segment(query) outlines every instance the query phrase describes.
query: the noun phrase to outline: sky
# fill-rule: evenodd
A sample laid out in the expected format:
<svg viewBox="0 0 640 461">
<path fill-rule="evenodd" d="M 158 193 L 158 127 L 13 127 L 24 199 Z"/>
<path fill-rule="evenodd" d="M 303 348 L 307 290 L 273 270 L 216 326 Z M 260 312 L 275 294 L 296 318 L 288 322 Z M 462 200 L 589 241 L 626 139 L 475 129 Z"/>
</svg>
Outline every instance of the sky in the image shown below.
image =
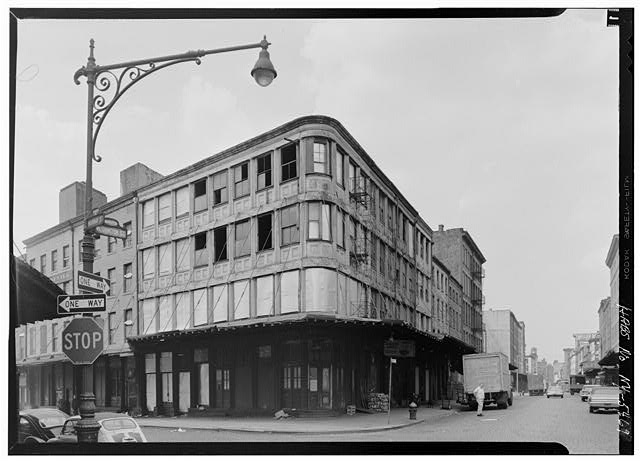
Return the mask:
<svg viewBox="0 0 640 461">
<path fill-rule="evenodd" d="M 618 29 L 606 27 L 606 10 L 568 10 L 559 17 L 514 19 L 174 20 L 19 20 L 18 27 L 13 231 L 15 244 L 23 251 L 22 241 L 58 223 L 58 191 L 85 176 L 87 81 L 76 87 L 71 77 L 87 61 L 89 38 L 95 39 L 95 58 L 99 65 L 157 56 L 259 42 L 265 34 L 272 45 L 268 48 L 278 76 L 268 88 L 258 87 L 249 74 L 259 54 L 257 49 L 204 57 L 200 66 L 188 62 L 162 70 L 131 88 L 108 115 L 97 139 L 96 152 L 104 159 L 93 168 L 94 186 L 112 200 L 119 196 L 119 172 L 138 161 L 166 175 L 298 117 L 313 114 L 329 115 L 341 122 L 432 227 L 465 227 L 486 257 L 485 309 L 509 308 L 526 326 L 526 345 L 548 361 L 563 360 L 562 348 L 573 346 L 573 333 L 597 331 L 599 301 L 609 295 L 609 273 L 604 261 L 613 235 L 617 232 L 618 142 Z"/>
</svg>

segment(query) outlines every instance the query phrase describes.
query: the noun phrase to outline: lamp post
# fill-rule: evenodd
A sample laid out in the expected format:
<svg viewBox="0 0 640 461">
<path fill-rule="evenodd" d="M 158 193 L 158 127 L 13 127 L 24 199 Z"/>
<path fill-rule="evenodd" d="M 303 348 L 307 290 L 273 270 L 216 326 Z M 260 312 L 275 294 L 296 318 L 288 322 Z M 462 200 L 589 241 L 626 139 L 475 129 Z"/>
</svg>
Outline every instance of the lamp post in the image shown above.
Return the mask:
<svg viewBox="0 0 640 461">
<path fill-rule="evenodd" d="M 82 243 L 82 256 L 83 268 L 85 272 L 93 273 L 93 264 L 95 253 L 95 236 L 93 230 L 89 228 L 88 221 L 93 212 L 92 161 L 101 162 L 101 157 L 95 154 L 96 140 L 105 117 L 123 94 L 132 86 L 146 77 L 162 69 L 183 62 L 194 62 L 199 65 L 203 56 L 257 48 L 261 48 L 258 59 L 250 74 L 260 86 L 268 86 L 277 75 L 267 50 L 270 44 L 265 37 L 259 43 L 207 50 L 189 51 L 185 53 L 138 60 L 107 65 L 97 65 L 94 56 L 94 40 L 90 39 L 90 51 L 87 64 L 74 73 L 74 82 L 79 86 L 81 76 L 86 77 L 88 90 L 87 111 L 87 131 L 84 236 Z M 90 365 L 82 365 L 83 385 L 79 409 L 81 419 L 76 426 L 79 443 L 96 442 L 100 425 L 95 420 L 95 397 L 93 393 L 93 373 Z M 99 93 L 94 96 L 94 90 Z"/>
</svg>

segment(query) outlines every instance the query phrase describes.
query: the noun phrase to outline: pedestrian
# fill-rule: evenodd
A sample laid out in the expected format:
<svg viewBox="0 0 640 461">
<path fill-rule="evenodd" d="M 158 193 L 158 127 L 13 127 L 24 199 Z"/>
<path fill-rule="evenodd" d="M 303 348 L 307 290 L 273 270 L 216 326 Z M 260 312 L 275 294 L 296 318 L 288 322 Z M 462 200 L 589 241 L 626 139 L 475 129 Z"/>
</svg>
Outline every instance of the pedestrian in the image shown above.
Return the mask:
<svg viewBox="0 0 640 461">
<path fill-rule="evenodd" d="M 484 390 L 483 383 L 481 383 L 474 389 L 473 393 L 475 397 L 477 404 L 477 416 L 482 416 L 482 412 L 485 394 Z"/>
</svg>

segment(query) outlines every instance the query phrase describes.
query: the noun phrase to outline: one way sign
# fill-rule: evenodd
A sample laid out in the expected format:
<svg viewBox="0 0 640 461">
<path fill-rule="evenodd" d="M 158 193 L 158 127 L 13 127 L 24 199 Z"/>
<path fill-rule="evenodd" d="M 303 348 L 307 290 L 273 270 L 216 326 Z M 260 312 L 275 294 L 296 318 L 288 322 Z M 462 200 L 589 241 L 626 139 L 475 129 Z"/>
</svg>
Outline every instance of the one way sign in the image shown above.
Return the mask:
<svg viewBox="0 0 640 461">
<path fill-rule="evenodd" d="M 96 275 L 91 273 L 78 270 L 78 288 L 82 291 L 101 294 L 110 292 L 110 280 Z"/>
<path fill-rule="evenodd" d="M 58 314 L 74 314 L 100 312 L 106 311 L 106 295 L 94 294 L 89 295 L 60 295 L 57 297 L 58 307 Z"/>
</svg>

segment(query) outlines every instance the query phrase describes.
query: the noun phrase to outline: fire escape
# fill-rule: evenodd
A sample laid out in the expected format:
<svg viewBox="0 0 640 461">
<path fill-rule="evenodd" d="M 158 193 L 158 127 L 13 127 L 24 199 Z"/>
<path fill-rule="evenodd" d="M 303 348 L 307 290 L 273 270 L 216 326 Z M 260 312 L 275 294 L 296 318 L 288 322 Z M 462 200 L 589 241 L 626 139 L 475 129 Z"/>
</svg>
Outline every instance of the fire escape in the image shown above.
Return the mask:
<svg viewBox="0 0 640 461">
<path fill-rule="evenodd" d="M 363 289 L 359 290 L 357 302 L 352 302 L 351 311 L 356 317 L 377 318 L 377 309 L 371 296 L 366 287 L 371 285 L 371 280 L 376 277 L 372 270 L 372 249 L 370 236 L 376 228 L 375 206 L 373 198 L 369 191 L 368 178 L 360 176 L 355 178 L 350 178 L 351 186 L 349 191 L 350 201 L 354 211 L 354 216 L 361 226 L 356 226 L 355 235 L 351 235 L 349 254 L 350 266 L 365 282 Z"/>
</svg>

